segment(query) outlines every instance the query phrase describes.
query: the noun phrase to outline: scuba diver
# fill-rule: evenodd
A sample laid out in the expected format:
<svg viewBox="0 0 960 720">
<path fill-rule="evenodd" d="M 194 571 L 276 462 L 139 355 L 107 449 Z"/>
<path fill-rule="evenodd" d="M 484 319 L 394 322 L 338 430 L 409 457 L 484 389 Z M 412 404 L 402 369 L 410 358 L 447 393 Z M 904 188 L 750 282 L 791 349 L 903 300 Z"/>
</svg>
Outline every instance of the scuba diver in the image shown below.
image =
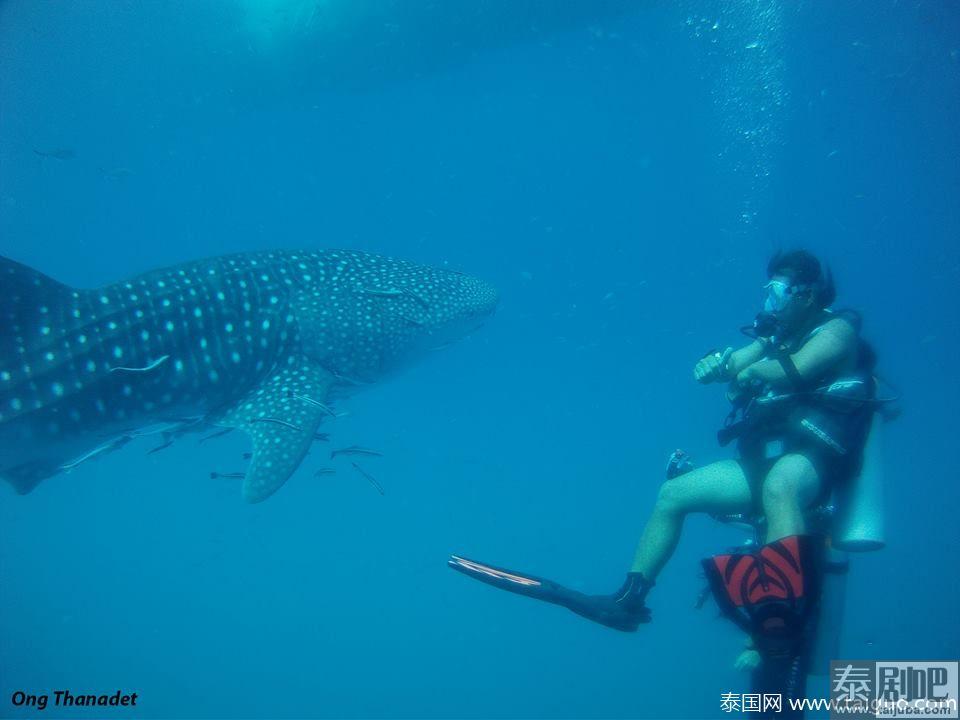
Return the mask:
<svg viewBox="0 0 960 720">
<path fill-rule="evenodd" d="M 760 532 L 758 545 L 746 551 L 717 556 L 703 562 L 707 578 L 722 610 L 752 636 L 754 645 L 770 666 L 780 667 L 771 682 L 755 679 L 755 685 L 783 685 L 786 674 L 802 672 L 803 647 L 809 644 L 811 619 L 816 611 L 826 546 L 810 510 L 823 507 L 835 489 L 851 482 L 859 472 L 873 413 L 877 409 L 874 353 L 859 336 L 860 317 L 852 311 L 830 311 L 836 292 L 832 277 L 815 256 L 804 250 L 776 254 L 768 263 L 764 305 L 753 324 L 742 329 L 752 340 L 742 348 L 708 352 L 694 367 L 694 378 L 701 383 L 727 383 L 732 409 L 717 437 L 722 446 L 736 440 L 739 457 L 695 468 L 680 451 L 672 457 L 652 513 L 640 537 L 632 566 L 619 590 L 611 594 L 587 595 L 543 578 L 452 555 L 449 567 L 495 587 L 567 608 L 587 619 L 627 633 L 652 620 L 646 597 L 677 546 L 686 515 L 699 512 L 722 518 L 747 518 Z"/>
</svg>

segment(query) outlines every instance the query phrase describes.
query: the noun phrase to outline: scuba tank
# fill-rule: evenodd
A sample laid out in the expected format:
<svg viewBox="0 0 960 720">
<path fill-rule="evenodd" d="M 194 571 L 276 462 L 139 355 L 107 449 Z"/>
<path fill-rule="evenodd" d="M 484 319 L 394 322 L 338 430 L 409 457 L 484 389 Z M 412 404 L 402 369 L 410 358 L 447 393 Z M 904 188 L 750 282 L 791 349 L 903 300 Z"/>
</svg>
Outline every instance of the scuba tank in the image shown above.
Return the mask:
<svg viewBox="0 0 960 720">
<path fill-rule="evenodd" d="M 808 671 L 810 675 L 827 675 L 829 671 L 830 661 L 839 658 L 840 645 L 845 608 L 846 587 L 849 570 L 849 561 L 845 553 L 829 547 L 821 570 L 823 574 L 821 596 L 815 632 L 812 639 L 809 652 Z"/>
<path fill-rule="evenodd" d="M 838 511 L 833 532 L 833 546 L 840 550 L 857 552 L 878 550 L 885 547 L 883 500 L 883 488 L 884 476 L 882 460 L 882 426 L 885 419 L 876 411 L 871 419 L 860 471 L 836 488 L 836 504 Z"/>
</svg>

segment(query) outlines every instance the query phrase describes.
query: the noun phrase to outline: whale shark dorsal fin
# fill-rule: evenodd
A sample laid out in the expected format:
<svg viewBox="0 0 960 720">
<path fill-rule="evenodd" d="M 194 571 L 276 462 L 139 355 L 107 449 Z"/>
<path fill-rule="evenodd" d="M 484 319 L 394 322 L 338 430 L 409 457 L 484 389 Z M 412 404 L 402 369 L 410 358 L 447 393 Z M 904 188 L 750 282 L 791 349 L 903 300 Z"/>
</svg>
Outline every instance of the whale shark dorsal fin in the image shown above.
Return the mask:
<svg viewBox="0 0 960 720">
<path fill-rule="evenodd" d="M 0 256 L 0 276 L 5 292 L 13 296 L 20 296 L 22 300 L 28 299 L 30 295 L 41 296 L 56 296 L 61 295 L 65 297 L 72 291 L 70 287 L 28 266 L 1 255 Z"/>
<path fill-rule="evenodd" d="M 77 294 L 74 289 L 38 271 L 4 256 L 0 256 L 0 290 L 2 294 L 0 301 L 0 323 L 5 328 L 0 334 L 0 359 L 13 353 L 15 346 L 19 344 L 18 338 L 27 337 L 44 324 L 55 322 L 65 313 L 72 297 Z"/>
<path fill-rule="evenodd" d="M 263 501 L 281 487 L 299 466 L 314 440 L 316 429 L 322 420 L 330 411 L 324 402 L 335 377 L 304 358 L 276 370 L 223 417 L 216 424 L 241 428 L 252 437 L 253 451 L 242 489 L 244 500 L 253 503 Z"/>
</svg>

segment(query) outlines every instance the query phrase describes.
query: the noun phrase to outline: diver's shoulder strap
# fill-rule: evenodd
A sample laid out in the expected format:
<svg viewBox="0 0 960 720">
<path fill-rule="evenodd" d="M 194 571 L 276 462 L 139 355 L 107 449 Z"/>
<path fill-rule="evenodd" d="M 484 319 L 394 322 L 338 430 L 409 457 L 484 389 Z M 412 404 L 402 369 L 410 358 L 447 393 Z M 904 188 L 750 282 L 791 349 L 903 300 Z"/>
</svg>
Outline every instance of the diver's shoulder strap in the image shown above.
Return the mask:
<svg viewBox="0 0 960 720">
<path fill-rule="evenodd" d="M 859 337 L 862 321 L 859 313 L 851 309 L 833 310 L 826 307 L 822 313 L 820 320 L 794 344 L 790 345 L 782 343 L 770 347 L 770 356 L 779 362 L 794 389 L 799 390 L 809 389 L 812 384 L 801 376 L 790 356 L 792 352 L 799 350 L 829 323 L 838 318 L 843 319 L 850 323 Z"/>
<path fill-rule="evenodd" d="M 784 345 L 778 345 L 771 348 L 772 358 L 778 362 L 795 390 L 803 390 L 810 386 L 810 383 L 802 377 L 791 357 L 789 350 Z"/>
</svg>

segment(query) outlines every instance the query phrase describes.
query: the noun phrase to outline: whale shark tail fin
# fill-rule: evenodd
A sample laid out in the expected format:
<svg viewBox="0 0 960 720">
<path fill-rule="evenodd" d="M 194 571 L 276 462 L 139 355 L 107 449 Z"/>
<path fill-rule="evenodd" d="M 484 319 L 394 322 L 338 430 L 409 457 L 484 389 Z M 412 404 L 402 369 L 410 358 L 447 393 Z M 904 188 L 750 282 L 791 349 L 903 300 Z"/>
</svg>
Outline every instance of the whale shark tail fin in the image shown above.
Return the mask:
<svg viewBox="0 0 960 720">
<path fill-rule="evenodd" d="M 75 292 L 72 288 L 49 277 L 40 272 L 20 263 L 0 255 L 0 317 L 3 321 L 4 331 L 0 333 L 0 360 L 14 357 L 19 348 L 33 336 L 41 333 L 42 329 L 58 322 L 68 311 L 68 305 Z"/>
<path fill-rule="evenodd" d="M 55 464 L 44 462 L 32 462 L 13 468 L 6 468 L 0 471 L 0 477 L 9 482 L 18 495 L 25 495 L 29 493 L 43 480 L 59 472 L 60 468 Z"/>
</svg>

